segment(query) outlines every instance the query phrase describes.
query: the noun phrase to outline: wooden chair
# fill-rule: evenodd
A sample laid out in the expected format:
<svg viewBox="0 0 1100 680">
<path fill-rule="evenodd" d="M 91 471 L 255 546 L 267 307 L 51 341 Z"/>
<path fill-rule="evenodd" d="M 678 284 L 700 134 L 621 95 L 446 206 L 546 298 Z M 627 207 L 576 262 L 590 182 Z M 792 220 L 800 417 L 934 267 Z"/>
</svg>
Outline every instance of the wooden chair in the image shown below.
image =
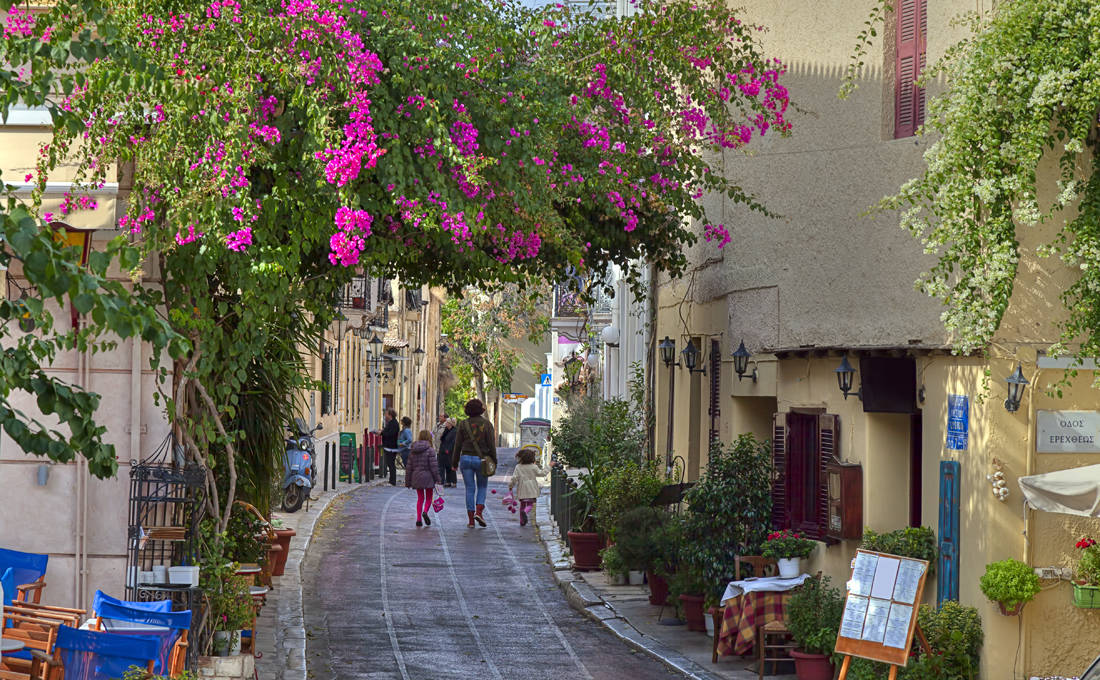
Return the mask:
<svg viewBox="0 0 1100 680">
<path fill-rule="evenodd" d="M 747 578 L 749 574 L 743 574 L 742 570 L 743 564 L 751 567 L 753 577 L 768 577 L 777 575 L 777 562 L 773 559 L 761 556 L 735 556 L 735 580 L 739 581 Z M 714 634 L 712 644 L 712 663 L 718 663 L 718 648 L 720 637 L 720 630 L 723 614 L 723 608 L 719 607 L 712 614 L 714 626 Z"/>
<path fill-rule="evenodd" d="M 79 625 L 79 616 L 60 613 L 48 613 L 38 612 L 16 605 L 4 608 L 4 621 L 9 626 L 4 629 L 4 637 L 18 640 L 24 644 L 24 649 L 32 658 L 24 658 L 6 654 L 0 667 L 0 680 L 26 680 L 32 677 L 33 657 L 38 654 L 52 657 L 59 628 L 63 625 L 74 626 Z M 50 680 L 54 675 L 46 675 L 41 680 Z"/>
<path fill-rule="evenodd" d="M 772 662 L 772 675 L 776 675 L 779 661 L 790 661 L 790 651 L 797 647 L 785 623 L 781 621 L 773 621 L 756 628 L 756 644 L 758 651 L 759 679 L 763 680 L 765 673 L 765 666 L 768 661 Z"/>
</svg>

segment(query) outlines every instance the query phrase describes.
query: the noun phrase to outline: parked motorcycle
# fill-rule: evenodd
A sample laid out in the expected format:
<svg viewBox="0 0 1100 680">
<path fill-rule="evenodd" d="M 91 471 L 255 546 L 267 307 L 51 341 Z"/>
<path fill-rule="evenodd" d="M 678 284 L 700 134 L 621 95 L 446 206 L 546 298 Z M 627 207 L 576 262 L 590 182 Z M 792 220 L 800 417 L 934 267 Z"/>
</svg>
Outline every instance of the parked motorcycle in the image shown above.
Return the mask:
<svg viewBox="0 0 1100 680">
<path fill-rule="evenodd" d="M 317 474 L 315 460 L 314 433 L 322 429 L 320 423 L 311 431 L 302 419 L 296 419 L 295 427 L 296 433 L 292 431 L 286 442 L 286 448 L 284 456 L 284 479 L 283 484 L 284 494 L 282 506 L 285 512 L 296 512 L 307 498 L 316 482 Z"/>
</svg>

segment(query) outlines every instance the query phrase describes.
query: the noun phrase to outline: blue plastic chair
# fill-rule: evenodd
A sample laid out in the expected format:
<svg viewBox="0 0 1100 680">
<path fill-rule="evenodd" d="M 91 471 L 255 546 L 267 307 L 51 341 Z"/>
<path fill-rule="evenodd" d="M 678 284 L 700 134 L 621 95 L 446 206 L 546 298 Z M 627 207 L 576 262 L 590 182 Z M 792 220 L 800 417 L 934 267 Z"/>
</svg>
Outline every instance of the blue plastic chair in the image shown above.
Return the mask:
<svg viewBox="0 0 1100 680">
<path fill-rule="evenodd" d="M 172 600 L 161 600 L 144 602 L 140 601 L 125 601 L 106 594 L 99 590 L 94 594 L 92 612 L 99 616 L 101 604 L 106 603 L 142 610 L 157 612 L 170 612 L 172 609 Z"/>
<path fill-rule="evenodd" d="M 14 580 L 13 571 L 10 567 L 5 569 L 0 574 L 0 587 L 3 591 L 3 606 L 11 606 L 16 592 Z"/>
<path fill-rule="evenodd" d="M 46 585 L 44 579 L 47 567 L 48 555 L 21 552 L 9 549 L 0 548 L 0 573 L 11 569 L 16 592 L 14 600 L 40 603 L 42 591 Z M 33 589 L 33 601 L 29 595 Z"/>
<path fill-rule="evenodd" d="M 100 598 L 94 611 L 98 618 L 97 626 L 100 630 L 117 635 L 155 638 L 158 643 L 155 665 L 155 671 L 165 676 L 182 670 L 182 656 L 176 657 L 177 642 L 183 648 L 187 642 L 187 633 L 191 625 L 192 613 L 187 610 L 178 612 L 164 611 L 154 611 L 113 603 Z"/>
<path fill-rule="evenodd" d="M 81 630 L 65 626 L 60 626 L 54 648 L 54 656 L 49 665 L 63 667 L 63 680 L 117 680 L 123 677 L 134 666 L 153 674 L 159 644 L 157 638 L 134 635 L 120 635 L 104 632 Z M 32 671 L 32 677 L 42 677 L 41 661 L 37 656 Z"/>
</svg>

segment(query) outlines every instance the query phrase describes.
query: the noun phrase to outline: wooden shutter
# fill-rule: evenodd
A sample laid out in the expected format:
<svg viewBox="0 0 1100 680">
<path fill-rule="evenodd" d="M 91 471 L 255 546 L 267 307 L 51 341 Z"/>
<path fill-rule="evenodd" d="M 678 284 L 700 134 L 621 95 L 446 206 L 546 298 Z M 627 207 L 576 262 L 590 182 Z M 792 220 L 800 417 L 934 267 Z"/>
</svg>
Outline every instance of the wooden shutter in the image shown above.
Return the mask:
<svg viewBox="0 0 1100 680">
<path fill-rule="evenodd" d="M 710 388 L 708 413 L 710 417 L 708 444 L 713 445 L 720 437 L 720 396 L 722 360 L 720 350 L 720 344 L 718 340 L 712 340 L 710 356 Z"/>
<path fill-rule="evenodd" d="M 773 465 L 772 492 L 772 524 L 775 529 L 787 528 L 789 524 L 789 515 L 786 495 L 787 481 L 787 453 L 786 449 L 787 437 L 787 413 L 778 413 L 773 415 L 773 434 L 772 443 Z"/>
<path fill-rule="evenodd" d="M 896 13 L 895 108 L 895 138 L 912 137 L 924 120 L 925 92 L 914 84 L 926 64 L 927 0 L 898 0 L 895 4 Z"/>
<path fill-rule="evenodd" d="M 839 416 L 831 414 L 823 414 L 818 417 L 818 466 L 815 492 L 816 496 L 816 510 L 817 538 L 825 541 L 828 534 L 828 468 L 829 464 L 837 461 L 836 454 L 839 438 Z"/>
<path fill-rule="evenodd" d="M 332 407 L 331 401 L 332 397 L 331 391 L 332 377 L 332 350 L 329 348 L 323 351 L 322 358 L 321 380 L 324 385 L 324 388 L 321 393 L 321 415 L 326 415 L 332 412 Z"/>
<path fill-rule="evenodd" d="M 941 461 L 940 472 L 939 549 L 937 587 L 937 601 L 939 605 L 948 600 L 959 600 L 959 570 L 958 555 L 959 533 L 960 463 L 956 461 Z"/>
</svg>

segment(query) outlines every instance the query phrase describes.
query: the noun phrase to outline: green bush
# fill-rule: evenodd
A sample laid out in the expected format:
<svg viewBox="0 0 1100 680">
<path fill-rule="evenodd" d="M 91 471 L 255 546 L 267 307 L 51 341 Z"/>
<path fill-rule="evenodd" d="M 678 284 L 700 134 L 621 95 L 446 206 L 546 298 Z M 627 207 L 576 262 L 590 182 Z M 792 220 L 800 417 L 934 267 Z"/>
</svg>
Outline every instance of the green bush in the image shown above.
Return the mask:
<svg viewBox="0 0 1100 680">
<path fill-rule="evenodd" d="M 612 545 L 601 550 L 601 568 L 609 575 L 625 575 L 629 568 L 616 546 Z"/>
<path fill-rule="evenodd" d="M 794 639 L 805 652 L 832 656 L 843 613 L 845 598 L 839 588 L 831 585 L 831 580 L 826 575 L 809 579 L 792 593 L 786 607 L 787 625 Z"/>
<path fill-rule="evenodd" d="M 769 532 L 771 517 L 771 479 L 772 463 L 770 445 L 757 440 L 750 434 L 743 434 L 731 446 L 716 442 L 711 447 L 708 465 L 700 480 L 687 494 L 688 511 L 685 516 L 684 537 L 679 554 L 680 561 L 699 571 L 705 580 L 712 595 L 719 595 L 734 575 L 735 556 L 758 554 Z"/>
<path fill-rule="evenodd" d="M 860 548 L 872 551 L 925 560 L 929 563 L 929 577 L 934 574 L 938 556 L 937 539 L 932 529 L 927 527 L 906 528 L 884 533 L 878 533 L 870 529 L 865 529 Z"/>
<path fill-rule="evenodd" d="M 640 465 L 633 461 L 628 461 L 622 465 L 613 469 L 599 481 L 596 504 L 597 528 L 612 541 L 616 540 L 617 528 L 623 513 L 637 507 L 650 505 L 657 497 L 663 486 L 663 481 L 657 474 L 657 469 L 655 463 L 644 463 Z"/>
<path fill-rule="evenodd" d="M 918 614 L 918 621 L 934 654 L 928 655 L 921 650 L 899 673 L 899 680 L 975 680 L 978 676 L 982 638 L 981 620 L 977 609 L 960 605 L 953 601 L 946 601 L 938 611 L 934 607 L 922 605 Z M 889 665 L 861 659 L 853 659 L 848 676 L 851 680 L 881 680 L 888 677 Z"/>
<path fill-rule="evenodd" d="M 621 515 L 616 530 L 616 545 L 620 554 L 630 569 L 646 571 L 660 575 L 668 574 L 675 564 L 679 540 L 679 524 L 665 509 L 644 506 L 634 508 Z"/>
<path fill-rule="evenodd" d="M 1017 560 L 1011 558 L 989 564 L 980 581 L 980 589 L 991 601 L 999 603 L 1006 609 L 1012 609 L 1019 604 L 1029 602 L 1040 590 L 1039 578 L 1030 566 Z"/>
</svg>

